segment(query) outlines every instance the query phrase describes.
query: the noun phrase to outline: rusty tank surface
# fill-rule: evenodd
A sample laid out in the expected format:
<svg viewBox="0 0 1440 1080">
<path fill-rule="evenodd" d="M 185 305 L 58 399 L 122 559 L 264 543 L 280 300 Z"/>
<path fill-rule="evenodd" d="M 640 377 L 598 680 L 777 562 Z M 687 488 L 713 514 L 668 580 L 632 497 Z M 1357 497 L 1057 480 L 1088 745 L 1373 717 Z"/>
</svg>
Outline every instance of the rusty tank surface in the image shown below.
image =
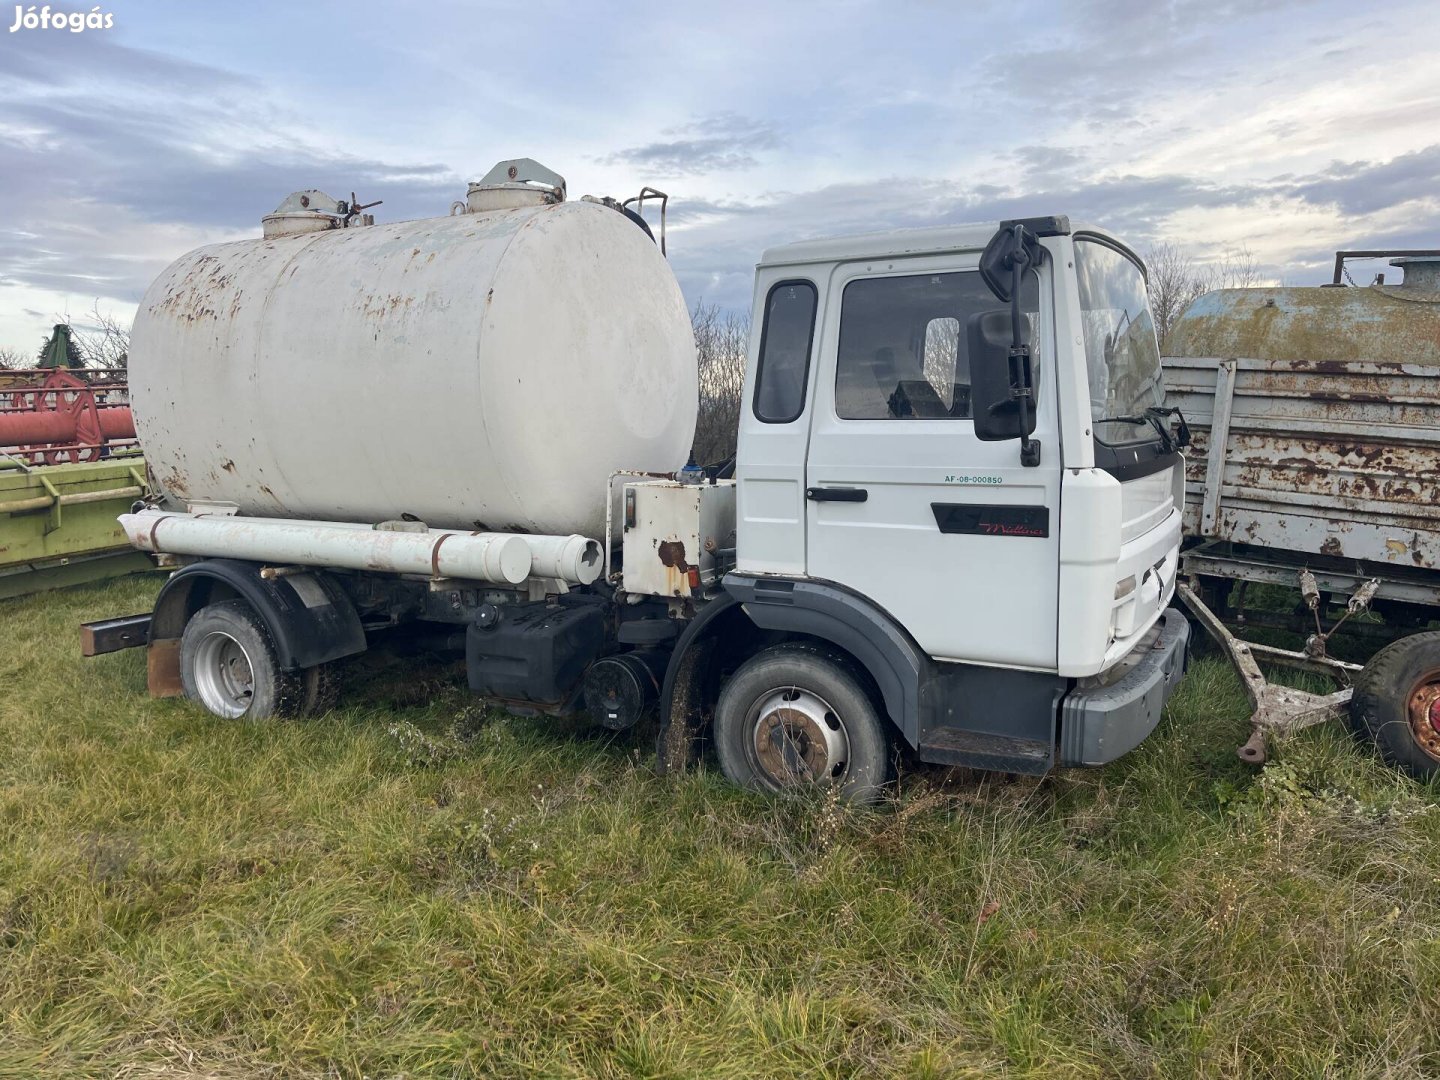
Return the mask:
<svg viewBox="0 0 1440 1080">
<path fill-rule="evenodd" d="M 1433 480 L 1440 461 L 1440 257 L 1418 256 L 1391 260 L 1405 272 L 1402 284 L 1224 289 L 1201 296 L 1178 319 L 1167 340 L 1164 368 L 1168 402 L 1181 407 L 1195 437 L 1187 467 L 1186 533 L 1191 537 L 1420 571 L 1440 570 L 1440 486 Z M 1440 601 L 1433 584 L 1426 595 L 1406 596 L 1426 603 Z"/>
</svg>

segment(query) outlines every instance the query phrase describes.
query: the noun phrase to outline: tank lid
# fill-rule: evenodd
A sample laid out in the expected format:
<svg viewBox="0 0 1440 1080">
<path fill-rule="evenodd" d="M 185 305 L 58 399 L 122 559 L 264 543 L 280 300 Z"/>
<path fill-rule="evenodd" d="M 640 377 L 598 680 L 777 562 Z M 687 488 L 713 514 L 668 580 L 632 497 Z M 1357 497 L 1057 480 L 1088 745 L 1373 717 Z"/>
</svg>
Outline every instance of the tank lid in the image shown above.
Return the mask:
<svg viewBox="0 0 1440 1080">
<path fill-rule="evenodd" d="M 469 213 L 561 203 L 566 199 L 566 182 L 564 177 L 529 158 L 503 161 L 495 165 L 480 181 L 469 184 L 464 209 Z"/>
<path fill-rule="evenodd" d="M 1440 256 L 1406 256 L 1390 260 L 1390 265 L 1401 268 L 1404 274 L 1402 287 L 1440 293 Z"/>
<path fill-rule="evenodd" d="M 380 203 L 358 204 L 353 193 L 350 202 L 335 199 L 317 188 L 290 193 L 272 213 L 261 218 L 263 234 L 266 239 L 375 223 L 373 216 L 360 212 Z"/>
</svg>

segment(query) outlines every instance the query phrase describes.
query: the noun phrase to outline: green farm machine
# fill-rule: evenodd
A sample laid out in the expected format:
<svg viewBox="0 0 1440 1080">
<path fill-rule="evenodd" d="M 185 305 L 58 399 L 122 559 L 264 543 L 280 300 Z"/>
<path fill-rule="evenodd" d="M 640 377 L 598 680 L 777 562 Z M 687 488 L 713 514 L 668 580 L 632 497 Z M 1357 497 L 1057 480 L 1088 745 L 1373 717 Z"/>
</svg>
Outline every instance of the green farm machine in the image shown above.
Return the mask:
<svg viewBox="0 0 1440 1080">
<path fill-rule="evenodd" d="M 115 518 L 148 492 L 144 463 L 136 439 L 123 370 L 84 368 L 80 363 L 68 325 L 58 324 L 36 369 L 0 370 L 0 599 L 149 569 L 149 561 L 131 547 Z"/>
</svg>

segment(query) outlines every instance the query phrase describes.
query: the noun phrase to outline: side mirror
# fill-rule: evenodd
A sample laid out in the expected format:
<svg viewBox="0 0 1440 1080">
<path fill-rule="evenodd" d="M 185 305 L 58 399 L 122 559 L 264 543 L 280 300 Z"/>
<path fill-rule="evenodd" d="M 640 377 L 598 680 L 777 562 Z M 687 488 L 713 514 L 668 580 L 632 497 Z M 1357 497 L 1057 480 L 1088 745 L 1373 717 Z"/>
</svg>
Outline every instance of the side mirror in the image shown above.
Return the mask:
<svg viewBox="0 0 1440 1080">
<path fill-rule="evenodd" d="M 1013 270 L 1017 262 L 1022 266 L 1029 262 L 1034 247 L 1026 244 L 1023 230 L 1006 229 L 1002 227 L 990 240 L 982 253 L 978 268 L 982 279 L 993 295 L 1002 303 L 1010 303 L 1012 299 Z M 1021 258 L 1016 259 L 1017 252 Z"/>
<path fill-rule="evenodd" d="M 1018 266 L 1038 266 L 1045 257 L 1045 252 L 1040 242 L 1041 237 L 1070 235 L 1071 227 L 1067 216 L 1014 219 L 1001 222 L 1000 227 L 988 243 L 981 256 L 979 269 L 982 279 L 995 297 L 1002 303 L 1010 303 L 1015 286 L 1014 270 Z"/>
<path fill-rule="evenodd" d="M 971 385 L 971 406 L 976 436 L 983 441 L 1027 440 L 1035 428 L 1035 414 L 1033 406 L 1033 372 L 1028 348 L 1031 336 L 1029 320 L 1022 321 L 1020 328 L 1021 344 L 1027 348 L 1017 355 L 1010 311 L 1006 309 L 993 309 L 971 315 L 966 326 Z"/>
<path fill-rule="evenodd" d="M 1008 306 L 1008 313 L 1003 311 L 983 312 L 971 317 L 967 326 L 972 374 L 972 409 L 978 438 L 993 442 L 1017 437 L 1021 443 L 1021 466 L 1035 467 L 1040 464 L 1040 444 L 1030 437 L 1035 429 L 1035 399 L 1029 325 L 1022 315 L 1020 293 L 1026 268 L 1038 266 L 1046 255 L 1038 237 L 1023 221 L 1004 222 L 982 252 L 978 272 L 994 296 Z M 1001 383 L 989 383 L 990 375 L 1003 372 L 1008 390 L 1002 399 L 997 393 Z M 989 392 L 975 397 L 983 379 Z"/>
</svg>

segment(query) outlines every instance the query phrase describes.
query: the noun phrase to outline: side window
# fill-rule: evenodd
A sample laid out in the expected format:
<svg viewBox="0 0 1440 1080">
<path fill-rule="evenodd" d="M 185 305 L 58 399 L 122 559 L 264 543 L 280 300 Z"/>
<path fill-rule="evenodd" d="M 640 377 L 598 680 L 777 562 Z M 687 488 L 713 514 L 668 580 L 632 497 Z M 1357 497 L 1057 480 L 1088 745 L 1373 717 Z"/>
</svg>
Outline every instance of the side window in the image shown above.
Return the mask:
<svg viewBox="0 0 1440 1080">
<path fill-rule="evenodd" d="M 976 271 L 860 279 L 845 286 L 842 301 L 835 392 L 836 412 L 841 419 L 966 419 L 970 417 L 970 372 L 967 342 L 968 322 L 973 316 L 1001 307 Z M 1022 307 L 1034 317 L 1038 309 L 1038 281 L 1031 273 L 1023 286 Z"/>
<path fill-rule="evenodd" d="M 766 300 L 753 406 L 755 416 L 764 423 L 789 423 L 798 418 L 804 410 L 809 364 L 817 304 L 817 293 L 814 285 L 806 280 L 777 283 L 770 291 Z"/>
</svg>

